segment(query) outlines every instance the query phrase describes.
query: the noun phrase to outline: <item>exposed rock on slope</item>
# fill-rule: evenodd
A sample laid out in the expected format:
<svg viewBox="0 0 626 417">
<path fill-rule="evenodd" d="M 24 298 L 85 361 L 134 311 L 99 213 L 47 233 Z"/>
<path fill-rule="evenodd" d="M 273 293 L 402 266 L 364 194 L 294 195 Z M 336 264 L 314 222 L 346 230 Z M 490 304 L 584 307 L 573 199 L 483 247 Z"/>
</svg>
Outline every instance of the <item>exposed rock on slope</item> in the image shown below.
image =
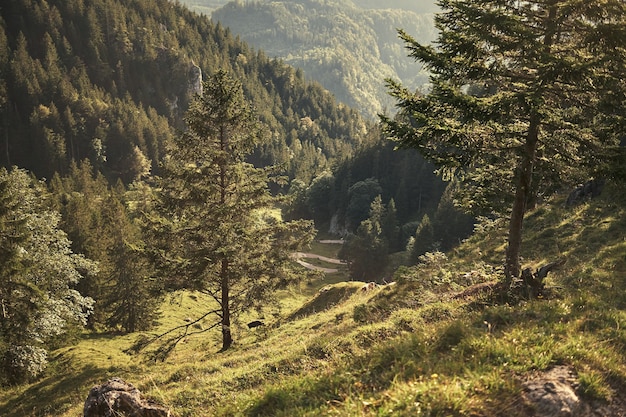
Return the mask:
<svg viewBox="0 0 626 417">
<path fill-rule="evenodd" d="M 143 417 L 170 417 L 170 412 L 165 408 L 150 401 L 143 398 L 141 392 L 131 384 L 128 383 L 119 378 L 114 378 L 101 385 L 92 387 L 84 404 L 83 417 L 115 417 L 120 416 Z"/>
</svg>

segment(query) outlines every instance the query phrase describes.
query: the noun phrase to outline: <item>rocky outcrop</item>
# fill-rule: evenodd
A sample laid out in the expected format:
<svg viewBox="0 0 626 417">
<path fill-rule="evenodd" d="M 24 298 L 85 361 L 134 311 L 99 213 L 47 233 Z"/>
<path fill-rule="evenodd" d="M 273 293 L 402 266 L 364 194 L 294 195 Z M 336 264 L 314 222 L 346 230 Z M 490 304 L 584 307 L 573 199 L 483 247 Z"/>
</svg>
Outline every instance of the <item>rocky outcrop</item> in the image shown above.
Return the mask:
<svg viewBox="0 0 626 417">
<path fill-rule="evenodd" d="M 569 195 L 566 201 L 565 205 L 567 208 L 575 206 L 585 201 L 587 201 L 600 195 L 604 187 L 605 181 L 604 179 L 595 179 L 589 181 L 584 184 L 579 186 L 572 191 Z"/>
<path fill-rule="evenodd" d="M 568 366 L 556 366 L 544 372 L 540 373 L 523 383 L 524 390 L 521 397 L 526 410 L 521 415 L 536 417 L 626 417 L 626 405 L 621 394 L 613 396 L 609 401 L 593 400 L 580 396 L 578 376 L 573 368 Z"/>
<path fill-rule="evenodd" d="M 119 378 L 114 378 L 101 385 L 95 386 L 91 389 L 84 405 L 83 416 L 88 417 L 170 417 L 170 413 L 168 409 L 143 398 L 141 392 L 131 384 L 126 382 Z"/>
<path fill-rule="evenodd" d="M 188 89 L 191 96 L 197 95 L 201 97 L 203 93 L 202 76 L 202 72 L 200 67 L 193 62 L 192 62 L 191 66 L 189 70 L 189 84 Z"/>
</svg>

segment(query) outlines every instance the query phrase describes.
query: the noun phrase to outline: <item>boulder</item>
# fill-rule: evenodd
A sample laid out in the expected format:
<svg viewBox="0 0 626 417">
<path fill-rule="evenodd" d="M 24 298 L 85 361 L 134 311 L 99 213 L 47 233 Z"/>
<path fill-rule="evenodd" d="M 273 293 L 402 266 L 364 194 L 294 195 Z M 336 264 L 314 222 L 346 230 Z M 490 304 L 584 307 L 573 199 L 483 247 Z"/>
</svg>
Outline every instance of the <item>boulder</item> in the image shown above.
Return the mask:
<svg viewBox="0 0 626 417">
<path fill-rule="evenodd" d="M 170 417 L 170 411 L 164 407 L 143 398 L 141 392 L 131 384 L 126 382 L 119 378 L 113 378 L 102 385 L 94 386 L 90 391 L 84 405 L 83 416 L 88 417 Z"/>
<path fill-rule="evenodd" d="M 601 194 L 605 184 L 605 180 L 601 178 L 597 179 L 591 180 L 580 186 L 571 191 L 566 201 L 565 206 L 568 208 L 573 207 L 581 203 L 597 197 Z"/>
</svg>

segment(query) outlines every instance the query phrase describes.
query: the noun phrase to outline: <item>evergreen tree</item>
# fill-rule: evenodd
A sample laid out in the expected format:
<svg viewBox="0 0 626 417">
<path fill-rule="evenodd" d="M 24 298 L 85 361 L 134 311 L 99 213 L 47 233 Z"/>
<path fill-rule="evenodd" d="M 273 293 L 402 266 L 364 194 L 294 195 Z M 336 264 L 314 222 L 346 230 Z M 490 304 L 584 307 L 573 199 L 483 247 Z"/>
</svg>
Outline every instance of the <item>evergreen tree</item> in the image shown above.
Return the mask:
<svg viewBox="0 0 626 417">
<path fill-rule="evenodd" d="M 381 220 L 382 231 L 389 246 L 389 252 L 395 252 L 401 249 L 400 238 L 400 232 L 397 214 L 397 211 L 394 199 L 391 199 L 387 205 L 384 216 Z"/>
<path fill-rule="evenodd" d="M 85 274 L 95 274 L 95 264 L 80 255 L 72 253 L 66 234 L 58 228 L 60 215 L 49 208 L 50 198 L 43 184 L 35 181 L 24 171 L 15 169 L 10 172 L 1 167 L 0 172 L 0 356 L 2 363 L 0 370 L 0 382 L 21 382 L 37 377 L 44 369 L 47 361 L 46 343 L 65 332 L 72 323 L 85 324 L 94 300 L 83 296 L 73 288 Z"/>
<path fill-rule="evenodd" d="M 455 206 L 454 199 L 454 195 L 458 187 L 458 183 L 454 181 L 449 183 L 440 200 L 433 217 L 432 224 L 435 239 L 440 243 L 439 250 L 443 251 L 447 251 L 458 245 L 461 241 L 467 237 L 472 233 L 474 226 L 474 219 L 459 208 Z"/>
<path fill-rule="evenodd" d="M 104 204 L 103 215 L 106 226 L 105 232 L 109 239 L 106 257 L 107 269 L 103 279 L 109 284 L 102 300 L 108 316 L 105 323 L 111 328 L 121 328 L 126 332 L 134 332 L 151 328 L 157 316 L 160 305 L 160 286 L 153 276 L 149 260 L 145 253 L 143 238 L 138 226 L 132 220 L 124 202 L 125 188 L 121 182 L 113 188 Z"/>
<path fill-rule="evenodd" d="M 351 278 L 364 281 L 377 280 L 381 280 L 381 275 L 388 263 L 388 243 L 383 232 L 382 223 L 385 213 L 385 209 L 379 194 L 370 205 L 370 213 L 368 218 L 360 223 L 355 234 L 349 237 L 342 247 L 338 255 L 339 257 L 347 262 Z"/>
<path fill-rule="evenodd" d="M 175 270 L 179 280 L 169 286 L 188 288 L 206 292 L 216 301 L 216 307 L 207 311 L 206 316 L 213 314 L 218 319 L 214 326 L 220 326 L 222 333 L 222 350 L 228 349 L 233 341 L 231 328 L 233 321 L 239 314 L 252 308 L 262 308 L 272 297 L 273 291 L 292 279 L 290 254 L 311 240 L 313 231 L 309 222 L 297 221 L 286 223 L 268 214 L 277 205 L 277 200 L 269 193 L 268 184 L 271 169 L 256 168 L 245 161 L 254 149 L 260 128 L 249 103 L 244 99 L 241 85 L 225 71 L 219 70 L 204 84 L 203 95 L 194 99 L 186 118 L 188 129 L 175 140 L 163 170 L 158 210 L 162 217 L 153 222 L 157 237 L 161 236 L 167 241 L 163 252 Z"/>
<path fill-rule="evenodd" d="M 574 0 L 521 1 L 487 0 L 440 0 L 443 12 L 436 17 L 436 25 L 440 32 L 436 46 L 423 46 L 402 30 L 400 34 L 412 56 L 431 71 L 432 90 L 426 95 L 415 94 L 390 79 L 388 85 L 401 111 L 396 121 L 382 115 L 383 128 L 388 135 L 405 146 L 416 147 L 429 159 L 439 165 L 443 176 L 457 174 L 465 182 L 465 204 L 506 213 L 510 216 L 505 266 L 505 287 L 521 274 L 520 257 L 523 219 L 528 207 L 539 193 L 549 193 L 563 183 L 575 182 L 590 174 L 590 168 L 607 146 L 613 146 L 623 130 L 617 125 L 611 126 L 613 113 L 622 111 L 625 26 L 626 5 L 620 0 L 593 2 Z M 479 94 L 467 86 L 479 86 Z"/>
<path fill-rule="evenodd" d="M 411 264 L 417 263 L 420 256 L 429 251 L 436 249 L 438 245 L 436 241 L 434 228 L 429 216 L 425 214 L 422 219 L 417 228 L 414 237 L 411 239 L 408 250 Z"/>
<path fill-rule="evenodd" d="M 71 162 L 69 176 L 60 179 L 56 176 L 52 184 L 52 191 L 57 201 L 57 205 L 62 216 L 62 222 L 61 226 L 72 242 L 72 248 L 75 252 L 84 254 L 89 258 L 101 263 L 99 273 L 87 276 L 77 285 L 77 289 L 84 295 L 88 296 L 97 301 L 89 318 L 89 324 L 91 328 L 105 324 L 107 315 L 104 302 L 111 283 L 105 276 L 108 269 L 108 257 L 111 239 L 104 213 L 104 207 L 103 202 L 107 201 L 108 189 L 106 179 L 95 171 L 89 160 L 85 160 L 78 164 Z"/>
</svg>

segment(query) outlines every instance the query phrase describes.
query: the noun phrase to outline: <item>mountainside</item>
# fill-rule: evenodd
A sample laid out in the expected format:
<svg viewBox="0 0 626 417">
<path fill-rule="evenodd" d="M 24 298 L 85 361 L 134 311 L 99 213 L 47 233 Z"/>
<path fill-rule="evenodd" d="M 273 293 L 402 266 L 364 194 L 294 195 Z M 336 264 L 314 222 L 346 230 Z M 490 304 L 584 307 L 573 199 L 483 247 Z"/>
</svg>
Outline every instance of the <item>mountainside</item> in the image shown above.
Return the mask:
<svg viewBox="0 0 626 417">
<path fill-rule="evenodd" d="M 418 13 L 435 13 L 438 9 L 435 0 L 422 0 L 418 1 L 410 0 L 391 0 L 383 2 L 376 0 L 351 0 L 357 7 L 376 9 L 394 9 L 409 10 Z M 208 15 L 216 9 L 234 0 L 182 0 L 181 3 L 187 5 L 191 10 Z"/>
<path fill-rule="evenodd" d="M 428 82 L 428 76 L 408 57 L 395 31 L 401 27 L 425 43 L 434 38 L 433 15 L 428 13 L 418 14 L 410 10 L 392 9 L 392 4 L 386 5 L 387 9 L 366 9 L 367 4 L 357 5 L 349 1 L 296 0 L 286 1 L 232 2 L 213 12 L 212 17 L 253 45 L 262 49 L 270 56 L 275 56 L 296 67 L 303 69 L 307 78 L 318 81 L 335 94 L 338 100 L 360 110 L 364 115 L 372 117 L 386 109 L 392 109 L 393 103 L 387 94 L 384 82 L 386 78 L 398 79 L 411 88 L 416 88 Z"/>
<path fill-rule="evenodd" d="M 436 13 L 439 9 L 436 0 L 421 0 L 417 1 L 413 0 L 391 0 L 387 1 L 373 0 L 352 0 L 353 3 L 358 6 L 363 8 L 382 9 L 397 9 L 414 11 L 416 13 Z"/>
<path fill-rule="evenodd" d="M 211 332 L 183 339 L 165 362 L 154 362 L 150 359 L 157 346 L 136 354 L 132 352 L 137 336 L 102 335 L 84 338 L 72 346 L 55 351 L 48 376 L 40 382 L 0 391 L 0 414 L 7 417 L 49 416 L 64 417 L 79 415 L 90 387 L 115 376 L 125 378 L 152 399 L 170 408 L 174 416 L 417 416 L 554 416 L 564 409 L 575 415 L 623 416 L 626 411 L 626 363 L 623 352 L 626 347 L 626 242 L 626 203 L 622 189 L 609 186 L 601 197 L 566 210 L 563 195 L 534 210 L 528 218 L 524 259 L 537 267 L 556 259 L 566 259 L 566 265 L 548 276 L 547 290 L 539 300 L 501 299 L 493 291 L 503 250 L 504 222 L 485 220 L 477 226 L 475 235 L 447 256 L 437 252 L 425 257 L 421 265 L 399 271 L 395 284 L 362 291 L 363 283 L 346 281 L 341 271 L 280 293 L 282 310 L 260 317 L 253 313 L 234 327 L 241 341 L 226 353 L 218 353 L 218 341 Z M 203 311 L 210 300 L 198 293 L 177 293 L 163 305 L 159 331 L 184 323 Z M 313 251 L 331 258 L 338 245 L 317 243 Z M 248 330 L 245 322 L 261 319 L 266 325 Z M 203 330 L 203 322 L 194 325 L 194 330 Z"/>
<path fill-rule="evenodd" d="M 242 83 L 248 99 L 253 103 L 271 138 L 255 156 L 257 164 L 284 163 L 291 177 L 297 174 L 306 182 L 330 166 L 333 160 L 346 159 L 359 147 L 371 140 L 372 125 L 364 121 L 357 112 L 337 103 L 332 96 L 317 83 L 305 81 L 302 73 L 251 48 L 225 28 L 171 1 L 101 0 L 86 3 L 78 0 L 24 1 L 5 2 L 0 8 L 0 108 L 3 122 L 0 128 L 0 166 L 16 165 L 33 171 L 37 176 L 51 178 L 55 172 L 66 173 L 71 162 L 89 158 L 94 166 L 111 180 L 120 179 L 130 182 L 157 168 L 167 143 L 175 132 L 183 127 L 182 119 L 189 101 L 199 90 L 202 76 L 221 68 L 231 71 Z"/>
</svg>

